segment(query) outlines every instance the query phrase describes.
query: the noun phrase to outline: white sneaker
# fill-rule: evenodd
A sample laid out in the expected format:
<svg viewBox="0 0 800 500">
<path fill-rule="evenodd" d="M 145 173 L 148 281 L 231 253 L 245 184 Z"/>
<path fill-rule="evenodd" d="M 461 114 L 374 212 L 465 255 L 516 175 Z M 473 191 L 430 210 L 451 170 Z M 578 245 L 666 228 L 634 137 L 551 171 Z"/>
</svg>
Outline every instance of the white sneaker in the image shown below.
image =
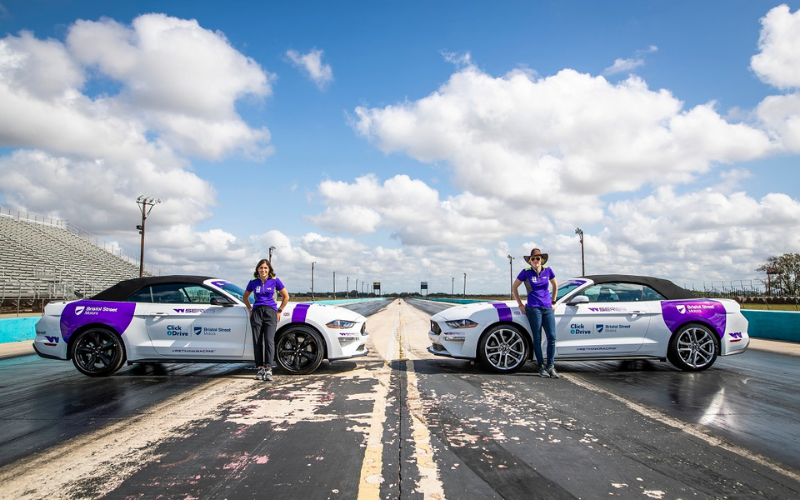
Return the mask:
<svg viewBox="0 0 800 500">
<path fill-rule="evenodd" d="M 550 378 L 559 378 L 559 376 L 557 372 L 556 371 L 554 366 L 550 366 L 547 370 L 548 374 L 549 374 Z"/>
<path fill-rule="evenodd" d="M 260 368 L 254 378 L 256 380 L 264 380 L 265 370 L 264 368 Z"/>
</svg>

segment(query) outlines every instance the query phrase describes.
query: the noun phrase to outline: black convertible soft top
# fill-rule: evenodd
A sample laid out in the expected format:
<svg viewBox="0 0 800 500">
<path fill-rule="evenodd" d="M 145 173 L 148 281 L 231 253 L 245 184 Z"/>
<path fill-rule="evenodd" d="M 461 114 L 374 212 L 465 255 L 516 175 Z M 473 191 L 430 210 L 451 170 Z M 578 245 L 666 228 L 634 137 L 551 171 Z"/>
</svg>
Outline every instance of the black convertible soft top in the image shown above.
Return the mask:
<svg viewBox="0 0 800 500">
<path fill-rule="evenodd" d="M 616 282 L 625 282 L 646 285 L 663 295 L 667 300 L 686 299 L 698 298 L 692 292 L 676 285 L 671 281 L 664 279 L 651 277 L 630 275 L 618 275 L 610 274 L 608 275 L 595 275 L 583 277 L 591 280 L 596 284 Z"/>
<path fill-rule="evenodd" d="M 132 295 L 144 287 L 159 284 L 183 283 L 190 284 L 200 284 L 209 279 L 215 279 L 212 277 L 181 275 L 170 275 L 168 276 L 144 277 L 131 279 L 122 281 L 99 293 L 91 298 L 92 300 L 109 301 L 125 301 Z"/>
</svg>

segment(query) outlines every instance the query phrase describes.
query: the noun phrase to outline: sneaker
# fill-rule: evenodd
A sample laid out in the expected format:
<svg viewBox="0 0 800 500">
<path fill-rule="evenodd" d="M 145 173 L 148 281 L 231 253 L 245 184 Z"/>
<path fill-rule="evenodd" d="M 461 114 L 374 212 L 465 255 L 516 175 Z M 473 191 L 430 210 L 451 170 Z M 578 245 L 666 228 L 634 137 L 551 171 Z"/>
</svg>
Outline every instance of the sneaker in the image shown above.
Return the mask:
<svg viewBox="0 0 800 500">
<path fill-rule="evenodd" d="M 547 372 L 549 371 L 545 369 L 544 366 L 541 366 L 539 370 L 539 376 L 542 377 L 549 378 L 550 376 L 551 375 Z"/>
<path fill-rule="evenodd" d="M 263 379 L 265 381 L 272 381 L 273 377 L 272 370 L 270 369 L 271 370 L 267 370 L 264 372 Z"/>
<path fill-rule="evenodd" d="M 554 366 L 550 366 L 547 370 L 548 373 L 551 378 L 559 378 L 559 376 L 557 372 L 556 371 Z"/>
<path fill-rule="evenodd" d="M 266 369 L 260 368 L 254 378 L 256 380 L 264 380 L 265 370 Z"/>
</svg>

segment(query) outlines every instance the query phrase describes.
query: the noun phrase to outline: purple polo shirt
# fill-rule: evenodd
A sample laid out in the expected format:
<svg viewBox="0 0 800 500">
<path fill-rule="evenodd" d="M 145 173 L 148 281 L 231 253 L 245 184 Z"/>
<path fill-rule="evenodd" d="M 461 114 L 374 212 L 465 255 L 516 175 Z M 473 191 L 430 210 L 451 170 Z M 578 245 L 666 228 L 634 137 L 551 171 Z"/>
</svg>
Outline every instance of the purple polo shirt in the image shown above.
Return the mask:
<svg viewBox="0 0 800 500">
<path fill-rule="evenodd" d="M 528 295 L 527 306 L 545 308 L 552 307 L 552 303 L 550 285 L 550 280 L 556 277 L 551 268 L 547 267 L 543 267 L 539 275 L 531 267 L 522 270 L 516 278 L 523 282 L 527 282 L 530 287 L 530 291 Z"/>
<path fill-rule="evenodd" d="M 254 294 L 255 299 L 253 307 L 264 305 L 277 310 L 277 304 L 274 298 L 275 291 L 279 291 L 284 289 L 284 286 L 278 278 L 269 278 L 262 283 L 261 278 L 257 278 L 250 281 L 245 289 Z"/>
</svg>

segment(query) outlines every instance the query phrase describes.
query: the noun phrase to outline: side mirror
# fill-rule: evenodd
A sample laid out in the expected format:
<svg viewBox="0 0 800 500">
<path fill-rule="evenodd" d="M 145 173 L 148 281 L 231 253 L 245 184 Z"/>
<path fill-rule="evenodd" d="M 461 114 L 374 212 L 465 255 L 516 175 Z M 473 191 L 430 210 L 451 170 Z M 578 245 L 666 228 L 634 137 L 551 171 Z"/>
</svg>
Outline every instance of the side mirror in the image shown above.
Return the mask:
<svg viewBox="0 0 800 500">
<path fill-rule="evenodd" d="M 584 295 L 580 295 L 573 297 L 567 304 L 567 305 L 572 306 L 576 306 L 580 304 L 588 304 L 590 301 L 588 297 Z"/>
<path fill-rule="evenodd" d="M 227 307 L 232 307 L 234 304 L 228 300 L 223 298 L 216 297 L 212 297 L 210 303 L 212 305 Z"/>
</svg>

